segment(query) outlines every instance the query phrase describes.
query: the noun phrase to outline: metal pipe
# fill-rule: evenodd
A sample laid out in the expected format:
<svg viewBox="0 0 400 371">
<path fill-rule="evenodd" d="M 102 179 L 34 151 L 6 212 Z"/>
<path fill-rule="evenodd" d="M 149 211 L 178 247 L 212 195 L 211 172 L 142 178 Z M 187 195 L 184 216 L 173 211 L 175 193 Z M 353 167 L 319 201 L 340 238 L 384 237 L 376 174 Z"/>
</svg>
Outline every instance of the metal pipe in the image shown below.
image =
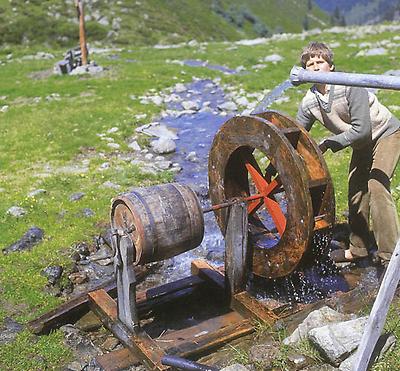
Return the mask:
<svg viewBox="0 0 400 371">
<path fill-rule="evenodd" d="M 236 198 L 232 199 L 220 204 L 214 205 L 208 208 L 202 209 L 203 213 L 207 213 L 213 211 L 218 210 L 222 208 L 228 207 L 241 202 L 247 202 L 257 200 L 266 197 L 266 195 L 264 194 L 255 194 L 257 195 L 250 196 L 243 198 Z"/>
<path fill-rule="evenodd" d="M 171 366 L 182 370 L 193 371 L 218 371 L 219 369 L 215 367 L 205 365 L 192 361 L 176 356 L 170 355 L 166 355 L 162 357 L 161 362 L 164 365 Z"/>
<path fill-rule="evenodd" d="M 303 83 L 315 83 L 339 85 L 364 87 L 400 90 L 400 76 L 399 76 L 364 74 L 355 73 L 333 72 L 320 72 L 310 71 L 298 66 L 294 66 L 290 73 L 290 80 L 293 85 L 297 86 Z"/>
</svg>

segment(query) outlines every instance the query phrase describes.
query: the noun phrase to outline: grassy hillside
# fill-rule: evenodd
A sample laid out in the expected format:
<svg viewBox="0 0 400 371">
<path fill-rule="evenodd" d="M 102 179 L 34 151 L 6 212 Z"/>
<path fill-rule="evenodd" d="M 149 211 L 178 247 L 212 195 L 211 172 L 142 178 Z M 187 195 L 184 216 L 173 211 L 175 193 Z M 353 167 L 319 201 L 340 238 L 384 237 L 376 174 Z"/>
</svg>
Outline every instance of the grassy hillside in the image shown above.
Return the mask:
<svg viewBox="0 0 400 371">
<path fill-rule="evenodd" d="M 90 42 L 103 40 L 123 44 L 149 44 L 179 42 L 194 39 L 199 41 L 210 40 L 231 40 L 270 35 L 277 32 L 298 32 L 305 28 L 324 27 L 329 17 L 316 6 L 308 9 L 306 0 L 299 1 L 289 0 L 190 0 L 144 0 L 137 1 L 123 0 L 113 2 L 99 0 L 97 1 L 84 1 L 88 38 Z M 0 43 L 41 43 L 69 45 L 76 43 L 78 34 L 74 1 L 66 0 L 0 0 Z"/>
<path fill-rule="evenodd" d="M 57 76 L 50 74 L 55 60 L 62 57 L 64 48 L 42 48 L 56 55 L 55 59 L 27 59 L 22 57 L 38 52 L 38 47 L 9 46 L 0 50 L 0 79 L 1 83 L 0 108 L 0 192 L 2 201 L 0 205 L 0 249 L 11 245 L 33 224 L 45 230 L 45 240 L 30 251 L 0 255 L 0 323 L 8 316 L 23 324 L 58 305 L 66 298 L 53 296 L 46 288 L 47 279 L 40 273 L 46 266 L 60 264 L 65 268 L 64 280 L 72 268 L 71 258 L 76 243 L 83 241 L 93 245 L 93 237 L 100 233 L 108 218 L 111 197 L 134 186 L 144 186 L 171 180 L 174 176 L 168 171 L 150 175 L 126 158 L 135 155 L 128 145 L 138 126 L 156 120 L 164 107 L 153 104 L 145 104 L 137 97 L 158 92 L 171 92 L 176 83 L 192 82 L 192 78 L 219 78 L 226 91 L 240 91 L 251 100 L 252 94 L 272 88 L 287 79 L 291 67 L 298 62 L 299 50 L 311 40 L 317 38 L 334 46 L 336 66 L 339 70 L 369 73 L 381 73 L 398 68 L 398 29 L 376 27 L 367 32 L 363 29 L 344 30 L 340 33 L 326 32 L 317 36 L 309 34 L 289 35 L 268 39 L 262 44 L 250 46 L 218 42 L 195 45 L 185 45 L 172 49 L 160 49 L 130 44 L 120 50 L 113 50 L 108 53 L 95 55 L 95 60 L 107 70 L 100 76 Z M 57 331 L 48 336 L 34 337 L 26 329 L 11 343 L 0 346 L 0 370 L 32 370 L 59 369 L 70 361 L 71 355 L 64 345 L 61 333 Z M 351 151 L 347 150 L 334 154 L 325 154 L 335 185 L 339 219 L 344 220 L 343 213 L 346 209 L 347 165 Z M 170 61 L 187 59 L 208 60 L 210 64 L 223 65 L 234 69 L 242 65 L 246 73 L 229 75 L 202 67 L 191 67 Z M 293 116 L 307 86 L 288 90 L 286 102 L 272 107 Z M 379 99 L 399 116 L 400 96 L 398 92 L 378 91 Z M 370 46 L 391 44 L 386 56 L 361 56 L 358 52 L 367 41 Z M 400 170 L 393 178 L 393 193 L 400 210 Z M 23 218 L 15 218 L 6 213 L 12 205 L 23 207 L 28 212 Z M 283 57 L 283 61 L 259 66 L 265 57 L 276 53 Z M 396 369 L 400 353 L 399 346 L 387 362 L 394 367 L 376 369 Z M 318 140 L 327 133 L 316 124 L 312 134 Z M 71 202 L 70 195 L 81 191 L 86 195 L 78 202 Z M 120 191 L 103 187 L 106 181 L 121 185 Z M 103 136 L 110 137 L 119 148 L 108 146 Z M 82 213 L 83 208 L 92 210 L 94 214 L 86 218 Z M 30 191 L 44 189 L 45 193 L 30 197 Z M 42 2 L 31 1 L 30 5 L 40 10 Z M 143 147 L 148 143 L 145 138 L 139 136 L 138 140 Z M 391 325 L 400 336 L 398 323 L 394 321 Z M 172 8 L 173 1 L 165 1 L 163 6 Z M 142 2 L 144 7 L 157 2 Z M 106 161 L 110 167 L 101 167 Z"/>
</svg>

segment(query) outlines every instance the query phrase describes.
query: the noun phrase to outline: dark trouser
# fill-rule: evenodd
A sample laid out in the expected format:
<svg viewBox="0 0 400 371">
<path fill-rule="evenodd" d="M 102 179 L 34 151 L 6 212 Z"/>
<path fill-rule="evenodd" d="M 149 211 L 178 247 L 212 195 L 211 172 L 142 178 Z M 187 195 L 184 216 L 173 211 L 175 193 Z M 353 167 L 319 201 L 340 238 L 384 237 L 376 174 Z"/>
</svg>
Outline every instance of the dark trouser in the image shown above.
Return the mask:
<svg viewBox="0 0 400 371">
<path fill-rule="evenodd" d="M 349 169 L 349 192 L 348 196 L 349 214 L 349 222 L 351 230 L 350 241 L 350 252 L 356 256 L 364 256 L 368 255 L 367 249 L 370 245 L 369 236 L 369 220 L 371 220 L 371 228 L 378 246 L 378 255 L 381 260 L 390 260 L 392 254 L 399 237 L 399 222 L 395 204 L 390 192 L 390 183 L 400 155 L 400 129 L 396 132 L 379 140 L 371 147 L 354 150 Z"/>
</svg>

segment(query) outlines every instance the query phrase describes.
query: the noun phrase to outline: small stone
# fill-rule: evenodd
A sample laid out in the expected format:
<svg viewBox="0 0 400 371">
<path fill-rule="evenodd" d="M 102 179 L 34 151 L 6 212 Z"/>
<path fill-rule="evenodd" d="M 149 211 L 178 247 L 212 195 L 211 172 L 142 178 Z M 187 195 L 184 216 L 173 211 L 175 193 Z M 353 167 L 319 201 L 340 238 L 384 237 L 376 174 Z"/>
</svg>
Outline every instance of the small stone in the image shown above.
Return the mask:
<svg viewBox="0 0 400 371">
<path fill-rule="evenodd" d="M 21 237 L 21 239 L 4 249 L 2 250 L 6 254 L 12 252 L 21 251 L 32 248 L 33 247 L 42 241 L 44 237 L 44 231 L 38 227 L 34 226 L 30 228 L 29 228 L 27 232 Z"/>
<path fill-rule="evenodd" d="M 18 218 L 20 218 L 24 216 L 27 212 L 24 208 L 16 206 L 13 206 L 9 208 L 6 213 L 11 216 Z"/>
<path fill-rule="evenodd" d="M 162 170 L 167 170 L 172 167 L 172 162 L 170 161 L 157 161 L 155 164 L 156 167 Z"/>
<path fill-rule="evenodd" d="M 270 62 L 274 63 L 281 62 L 283 59 L 283 57 L 277 54 L 274 54 L 266 56 L 263 60 L 265 62 Z"/>
<path fill-rule="evenodd" d="M 184 101 L 181 103 L 184 110 L 188 110 L 197 111 L 200 109 L 199 103 L 195 101 Z"/>
<path fill-rule="evenodd" d="M 101 186 L 103 188 L 108 188 L 118 190 L 122 187 L 118 184 L 116 184 L 110 181 L 108 181 L 104 182 Z"/>
<path fill-rule="evenodd" d="M 290 353 L 287 357 L 289 362 L 293 365 L 296 370 L 298 370 L 302 369 L 307 366 L 308 362 L 307 358 L 303 355 L 298 353 Z"/>
<path fill-rule="evenodd" d="M 91 217 L 95 215 L 95 213 L 92 209 L 88 208 L 85 208 L 81 210 L 81 215 L 85 217 Z"/>
<path fill-rule="evenodd" d="M 110 351 L 114 350 L 119 343 L 120 343 L 119 340 L 114 337 L 108 337 L 101 346 L 104 349 L 108 351 Z"/>
<path fill-rule="evenodd" d="M 110 168 L 110 164 L 109 162 L 105 162 L 101 164 L 99 168 L 101 170 L 109 169 Z"/>
<path fill-rule="evenodd" d="M 58 265 L 54 266 L 49 266 L 44 269 L 41 273 L 41 275 L 45 276 L 47 278 L 50 285 L 55 285 L 60 278 L 61 278 L 63 271 L 63 267 Z"/>
<path fill-rule="evenodd" d="M 174 140 L 170 138 L 167 138 L 163 137 L 151 142 L 151 146 L 153 151 L 158 154 L 165 154 L 174 152 L 176 149 L 176 145 Z"/>
<path fill-rule="evenodd" d="M 107 146 L 113 149 L 119 149 L 120 147 L 121 146 L 117 143 L 109 142 L 111 143 L 107 143 Z"/>
<path fill-rule="evenodd" d="M 47 193 L 48 192 L 44 189 L 38 189 L 34 190 L 28 193 L 28 197 L 32 197 L 34 198 L 40 195 Z"/>
<path fill-rule="evenodd" d="M 328 325 L 319 328 L 315 328 L 308 332 L 308 339 L 319 349 L 320 349 L 325 356 L 329 361 L 331 363 L 338 366 L 343 360 L 347 358 L 352 351 L 357 348 L 361 340 L 362 335 L 368 320 L 368 317 L 363 317 L 352 320 Z"/>
<path fill-rule="evenodd" d="M 115 133 L 120 130 L 119 129 L 118 127 L 117 127 L 113 127 L 107 130 L 108 135 L 109 134 Z"/>
<path fill-rule="evenodd" d="M 136 140 L 133 141 L 128 144 L 128 148 L 129 148 L 135 151 L 141 151 L 141 148 Z"/>
<path fill-rule="evenodd" d="M 220 109 L 222 111 L 237 111 L 237 105 L 233 102 L 226 102 L 219 105 L 218 104 L 218 109 Z"/>
<path fill-rule="evenodd" d="M 84 272 L 74 272 L 76 273 L 71 273 L 68 277 L 71 282 L 75 285 L 78 285 L 84 283 L 88 281 L 88 277 L 86 273 Z"/>
<path fill-rule="evenodd" d="M 278 354 L 280 349 L 275 345 L 270 343 L 266 343 L 264 344 L 258 344 L 251 347 L 249 353 L 249 360 L 253 363 L 260 364 L 263 368 L 267 368 L 271 367 L 272 363 Z"/>
<path fill-rule="evenodd" d="M 4 105 L 0 107 L 0 112 L 4 113 L 8 111 L 9 110 L 9 106 L 8 105 Z"/>
<path fill-rule="evenodd" d="M 143 157 L 147 160 L 152 160 L 154 156 L 152 153 L 149 153 L 147 154 Z"/>
<path fill-rule="evenodd" d="M 89 246 L 85 242 L 81 242 L 77 244 L 75 248 L 78 253 L 82 256 L 89 256 L 90 254 Z"/>
<path fill-rule="evenodd" d="M 181 93 L 187 91 L 187 89 L 184 84 L 181 83 L 177 83 L 175 86 L 174 91 L 177 93 Z"/>
<path fill-rule="evenodd" d="M 189 152 L 185 159 L 191 162 L 197 162 L 199 161 L 197 156 L 196 152 L 192 151 L 190 152 Z"/>
<path fill-rule="evenodd" d="M 79 201 L 81 199 L 85 196 L 85 193 L 81 192 L 76 192 L 78 193 L 75 193 L 71 195 L 70 194 L 69 200 L 73 202 Z"/>
</svg>

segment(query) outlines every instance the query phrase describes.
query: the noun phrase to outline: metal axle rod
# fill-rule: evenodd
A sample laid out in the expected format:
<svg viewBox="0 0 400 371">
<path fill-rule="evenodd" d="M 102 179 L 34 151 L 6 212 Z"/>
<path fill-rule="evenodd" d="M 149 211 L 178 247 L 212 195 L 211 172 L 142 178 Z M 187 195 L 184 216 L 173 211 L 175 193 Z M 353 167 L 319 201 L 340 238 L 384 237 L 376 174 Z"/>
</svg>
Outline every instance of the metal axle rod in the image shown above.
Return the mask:
<svg viewBox="0 0 400 371">
<path fill-rule="evenodd" d="M 241 202 L 246 202 L 255 200 L 260 199 L 266 197 L 264 194 L 257 194 L 255 195 L 243 198 L 236 198 L 225 202 L 220 204 L 214 205 L 208 208 L 203 209 L 203 213 L 206 213 L 228 207 Z"/>
<path fill-rule="evenodd" d="M 400 76 L 365 74 L 338 72 L 318 72 L 310 71 L 298 66 L 294 66 L 290 73 L 290 80 L 293 85 L 297 86 L 303 83 L 315 83 L 363 87 L 389 89 L 396 90 L 400 90 Z"/>
</svg>

